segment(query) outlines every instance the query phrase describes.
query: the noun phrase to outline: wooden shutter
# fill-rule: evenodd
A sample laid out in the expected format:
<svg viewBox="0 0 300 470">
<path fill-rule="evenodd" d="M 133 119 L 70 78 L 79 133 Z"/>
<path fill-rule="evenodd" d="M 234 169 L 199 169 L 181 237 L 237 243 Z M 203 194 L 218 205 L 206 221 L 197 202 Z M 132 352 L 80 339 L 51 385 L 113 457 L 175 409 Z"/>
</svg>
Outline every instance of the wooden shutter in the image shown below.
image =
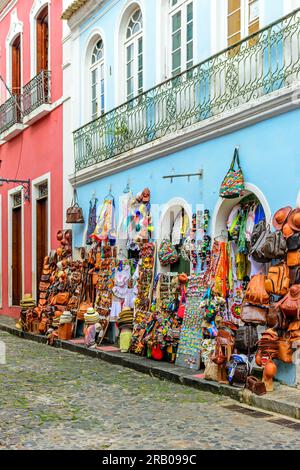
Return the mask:
<svg viewBox="0 0 300 470">
<path fill-rule="evenodd" d="M 228 38 L 228 47 L 236 43 L 241 40 L 241 0 L 228 0 L 228 14 L 227 18 L 228 32 L 227 34 Z"/>
<path fill-rule="evenodd" d="M 14 42 L 12 46 L 12 93 L 15 94 L 20 94 L 21 86 L 21 57 L 20 40 L 20 36 L 18 36 Z"/>
<path fill-rule="evenodd" d="M 46 7 L 40 14 L 37 20 L 37 42 L 36 46 L 37 50 L 37 75 L 43 70 L 48 70 L 48 7 Z"/>
<path fill-rule="evenodd" d="M 15 306 L 19 306 L 22 295 L 22 243 L 21 230 L 22 226 L 21 213 L 21 207 L 13 209 L 12 214 L 12 304 Z"/>
</svg>

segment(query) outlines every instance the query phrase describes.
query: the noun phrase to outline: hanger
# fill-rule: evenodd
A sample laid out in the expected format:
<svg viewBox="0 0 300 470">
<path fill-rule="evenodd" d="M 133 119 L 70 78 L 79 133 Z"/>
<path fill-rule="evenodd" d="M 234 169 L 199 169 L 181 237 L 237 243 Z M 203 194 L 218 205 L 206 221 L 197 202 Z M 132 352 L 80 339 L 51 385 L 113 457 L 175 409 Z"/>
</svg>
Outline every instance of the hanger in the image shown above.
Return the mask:
<svg viewBox="0 0 300 470">
<path fill-rule="evenodd" d="M 109 192 L 105 198 L 106 200 L 109 199 L 111 200 L 114 199 L 114 198 L 112 194 L 112 185 L 110 185 L 109 188 Z"/>
<path fill-rule="evenodd" d="M 131 192 L 130 181 L 130 179 L 128 179 L 127 184 L 124 190 L 123 191 L 124 194 L 127 194 Z"/>
</svg>

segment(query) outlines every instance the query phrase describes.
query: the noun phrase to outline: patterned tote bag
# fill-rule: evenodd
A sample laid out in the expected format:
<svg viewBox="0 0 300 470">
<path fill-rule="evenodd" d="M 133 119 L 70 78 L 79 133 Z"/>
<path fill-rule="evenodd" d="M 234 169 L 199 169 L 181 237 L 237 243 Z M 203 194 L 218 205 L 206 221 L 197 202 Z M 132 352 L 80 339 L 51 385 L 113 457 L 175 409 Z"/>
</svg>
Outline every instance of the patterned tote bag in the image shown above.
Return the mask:
<svg viewBox="0 0 300 470">
<path fill-rule="evenodd" d="M 221 185 L 220 192 L 220 197 L 227 199 L 232 199 L 237 198 L 244 195 L 245 187 L 244 182 L 244 178 L 240 163 L 238 150 L 236 147 L 233 159 L 230 168 L 227 173 Z M 237 164 L 237 169 L 234 168 Z"/>
</svg>

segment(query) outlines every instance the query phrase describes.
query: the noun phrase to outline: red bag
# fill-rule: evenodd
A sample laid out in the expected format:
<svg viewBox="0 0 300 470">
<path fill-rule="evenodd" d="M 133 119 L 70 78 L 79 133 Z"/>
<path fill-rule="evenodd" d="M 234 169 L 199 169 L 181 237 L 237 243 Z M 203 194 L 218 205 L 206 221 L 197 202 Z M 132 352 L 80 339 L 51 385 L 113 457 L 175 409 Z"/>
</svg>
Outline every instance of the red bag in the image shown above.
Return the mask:
<svg viewBox="0 0 300 470">
<path fill-rule="evenodd" d="M 280 307 L 281 310 L 284 316 L 290 318 L 296 318 L 300 321 L 300 285 L 295 285 L 290 288 L 290 289 L 287 295 L 280 301 L 276 304 L 276 307 Z"/>
</svg>

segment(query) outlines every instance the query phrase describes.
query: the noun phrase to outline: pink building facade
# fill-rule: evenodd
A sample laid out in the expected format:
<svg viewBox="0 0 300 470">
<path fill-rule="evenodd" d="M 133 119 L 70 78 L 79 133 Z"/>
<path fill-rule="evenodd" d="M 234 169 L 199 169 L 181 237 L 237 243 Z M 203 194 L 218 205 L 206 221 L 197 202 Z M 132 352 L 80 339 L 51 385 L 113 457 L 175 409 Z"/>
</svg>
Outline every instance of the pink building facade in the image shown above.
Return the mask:
<svg viewBox="0 0 300 470">
<path fill-rule="evenodd" d="M 56 247 L 56 231 L 63 227 L 62 134 L 62 23 L 61 19 L 62 7 L 62 0 L 0 0 L 0 75 L 2 79 L 0 86 L 0 178 L 26 181 L 30 180 L 28 184 L 19 182 L 9 183 L 4 182 L 0 188 L 0 314 L 19 316 L 18 306 L 23 294 L 30 293 L 35 299 L 38 293 L 42 262 L 51 249 Z"/>
</svg>

